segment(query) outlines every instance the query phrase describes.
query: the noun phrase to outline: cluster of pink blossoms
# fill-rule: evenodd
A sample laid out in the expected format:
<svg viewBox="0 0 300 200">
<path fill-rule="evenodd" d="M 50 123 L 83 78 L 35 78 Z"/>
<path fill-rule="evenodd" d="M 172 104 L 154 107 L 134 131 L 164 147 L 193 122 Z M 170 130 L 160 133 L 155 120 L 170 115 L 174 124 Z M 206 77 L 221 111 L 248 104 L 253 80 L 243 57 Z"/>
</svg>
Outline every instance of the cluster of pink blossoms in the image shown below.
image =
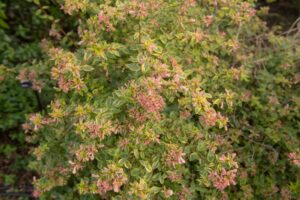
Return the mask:
<svg viewBox="0 0 300 200">
<path fill-rule="evenodd" d="M 213 22 L 214 17 L 211 15 L 207 16 L 206 15 L 203 19 L 203 21 L 207 27 L 211 25 Z"/>
<path fill-rule="evenodd" d="M 98 21 L 101 27 L 103 23 L 104 26 L 105 24 L 105 28 L 106 27 L 108 31 L 114 31 L 115 29 L 113 25 L 110 21 L 110 18 L 106 15 L 105 14 L 103 11 L 100 11 L 98 15 Z"/>
<path fill-rule="evenodd" d="M 95 122 L 89 122 L 85 124 L 86 127 L 93 138 L 99 137 L 98 138 L 101 140 L 103 140 L 106 135 L 110 135 L 116 129 L 113 126 L 111 121 L 107 121 L 107 122 L 100 124 L 99 124 Z"/>
<path fill-rule="evenodd" d="M 98 151 L 95 145 L 87 145 L 89 146 L 80 145 L 80 147 L 75 153 L 77 160 L 85 162 L 92 160 L 94 160 L 94 157 L 95 155 Z"/>
<path fill-rule="evenodd" d="M 229 170 L 228 170 L 223 167 L 222 167 L 220 171 L 213 171 L 210 173 L 208 178 L 211 180 L 215 188 L 222 192 L 227 187 L 231 185 L 235 185 L 236 184 L 235 180 L 237 175 L 237 169 L 239 168 L 238 164 L 234 159 L 236 158 L 236 154 L 234 153 L 231 154 L 223 155 L 219 158 L 220 163 L 227 164 L 233 169 Z"/>
<path fill-rule="evenodd" d="M 180 111 L 180 117 L 184 119 L 187 119 L 191 117 L 192 116 L 191 112 L 187 110 L 182 110 L 184 111 Z"/>
<path fill-rule="evenodd" d="M 288 154 L 288 157 L 291 162 L 297 166 L 300 167 L 300 151 L 296 151 L 298 152 L 292 152 Z"/>
<path fill-rule="evenodd" d="M 123 169 L 121 168 L 116 167 L 114 164 L 112 164 L 110 165 L 102 171 L 102 174 L 107 176 L 106 178 L 102 178 L 98 179 L 97 184 L 98 192 L 102 195 L 106 194 L 109 191 L 120 192 L 120 189 L 122 185 L 128 181 L 126 174 L 125 174 Z"/>
<path fill-rule="evenodd" d="M 31 131 L 37 131 L 43 127 L 45 125 L 47 125 L 54 122 L 54 120 L 50 118 L 43 118 L 42 115 L 38 114 L 31 114 L 30 113 L 29 118 L 30 123 L 25 123 L 22 125 L 22 129 L 27 133 Z"/>
<path fill-rule="evenodd" d="M 156 86 L 160 86 L 161 88 L 162 83 L 162 79 L 165 78 L 167 78 L 171 76 L 170 70 L 169 70 L 167 65 L 163 63 L 164 64 L 159 63 L 158 64 L 154 66 L 154 70 L 152 75 L 153 76 L 149 78 L 149 81 L 152 81 Z"/>
<path fill-rule="evenodd" d="M 164 189 L 164 192 L 163 190 L 164 195 L 166 198 L 170 198 L 174 193 L 173 190 L 169 189 Z"/>
<path fill-rule="evenodd" d="M 147 111 L 156 115 L 156 117 L 159 113 L 159 112 L 163 110 L 165 106 L 165 102 L 162 96 L 160 96 L 157 92 L 153 90 L 150 90 L 146 92 L 139 92 L 136 96 L 136 98 L 139 104 Z"/>
<path fill-rule="evenodd" d="M 191 199 L 187 197 L 191 195 L 191 191 L 185 186 L 181 189 L 181 191 L 177 193 L 178 197 L 179 200 L 184 200 Z"/>
<path fill-rule="evenodd" d="M 218 118 L 218 113 L 213 109 L 209 109 L 206 113 L 205 115 L 200 117 L 200 120 L 203 121 L 206 126 L 210 127 L 215 126 Z"/>
<path fill-rule="evenodd" d="M 92 137 L 96 138 L 97 137 L 101 138 L 102 140 L 104 137 L 104 135 L 103 135 L 101 130 L 100 130 L 102 126 L 94 122 L 92 123 L 87 123 L 86 126 L 90 133 Z"/>
<path fill-rule="evenodd" d="M 242 2 L 241 6 L 241 10 L 246 12 L 245 15 L 246 19 L 249 20 L 254 16 L 256 15 L 256 11 L 255 8 L 252 7 L 251 4 L 250 4 L 247 2 Z"/>
<path fill-rule="evenodd" d="M 37 79 L 37 74 L 36 72 L 32 70 L 33 71 L 29 71 L 26 69 L 21 69 L 18 76 L 17 77 L 18 81 L 19 79 L 21 83 L 25 81 L 30 81 L 32 84 L 32 89 L 37 91 L 40 92 L 41 92 L 43 84 L 39 81 Z"/>
<path fill-rule="evenodd" d="M 169 150 L 166 157 L 166 161 L 167 165 L 174 167 L 178 164 L 183 164 L 185 163 L 185 159 L 184 158 L 185 154 L 181 149 L 173 148 L 171 146 L 171 150 Z"/>
<path fill-rule="evenodd" d="M 51 75 L 54 80 L 57 80 L 58 88 L 64 92 L 66 93 L 73 89 L 77 90 L 77 91 L 81 90 L 84 85 L 83 81 L 80 74 L 80 66 L 76 65 L 75 63 L 75 59 L 74 55 L 70 53 L 68 54 L 64 53 L 62 49 L 54 48 L 53 48 L 49 50 L 50 57 L 55 61 L 56 65 L 51 70 Z"/>
<path fill-rule="evenodd" d="M 131 3 L 131 5 L 127 12 L 131 15 L 138 18 L 142 17 L 146 17 L 148 16 L 148 12 L 147 5 L 143 2 L 137 0 L 133 0 Z"/>
<path fill-rule="evenodd" d="M 184 0 L 180 9 L 180 14 L 185 15 L 190 7 L 195 7 L 197 3 L 197 1 L 195 0 Z"/>
<path fill-rule="evenodd" d="M 230 153 L 232 154 L 227 153 L 229 154 L 223 155 L 218 159 L 223 163 L 227 163 L 231 166 L 236 167 L 234 168 L 239 168 L 238 164 L 235 160 L 236 156 L 236 153 Z"/>
<path fill-rule="evenodd" d="M 32 193 L 32 195 L 34 198 L 38 198 L 41 194 L 41 192 L 40 191 L 35 189 Z"/>
<path fill-rule="evenodd" d="M 75 174 L 80 170 L 83 168 L 81 164 L 77 161 L 78 162 L 69 161 L 70 167 L 71 165 L 72 173 Z"/>
<path fill-rule="evenodd" d="M 136 18 L 144 18 L 148 16 L 150 12 L 157 10 L 159 7 L 160 1 L 151 1 L 135 0 L 131 0 L 129 4 L 125 7 L 124 11 L 128 14 Z"/>
<path fill-rule="evenodd" d="M 208 110 L 205 114 L 206 115 L 201 116 L 200 119 L 206 126 L 211 127 L 215 126 L 218 120 L 219 121 L 220 121 L 224 123 L 225 126 L 227 122 L 227 118 L 223 116 L 222 116 L 220 112 L 217 112 L 212 108 Z"/>
<path fill-rule="evenodd" d="M 196 29 L 196 31 L 194 33 L 194 37 L 196 42 L 199 43 L 204 40 L 206 36 L 200 29 Z"/>
<path fill-rule="evenodd" d="M 123 139 L 119 141 L 119 145 L 118 146 L 122 149 L 124 149 L 129 145 L 130 141 L 128 138 L 124 138 L 126 139 Z"/>
<path fill-rule="evenodd" d="M 167 178 L 173 182 L 177 182 L 181 181 L 183 177 L 182 178 L 182 174 L 175 171 L 171 171 L 173 172 L 169 172 L 168 176 L 169 177 Z"/>
<path fill-rule="evenodd" d="M 235 185 L 236 184 L 235 179 L 236 179 L 237 169 L 229 170 L 228 171 L 224 168 L 222 168 L 220 172 L 218 172 L 214 171 L 209 174 L 209 178 L 213 183 L 214 187 L 218 189 L 220 191 L 224 191 L 225 188 L 231 185 Z"/>
<path fill-rule="evenodd" d="M 133 108 L 129 110 L 129 116 L 135 120 L 139 122 L 144 122 L 146 120 L 146 116 L 137 109 L 135 108 Z"/>
<path fill-rule="evenodd" d="M 61 6 L 61 9 L 65 11 L 64 12 L 70 15 L 73 15 L 71 14 L 80 10 L 84 10 L 87 6 L 88 1 L 84 0 L 65 0 L 63 6 Z"/>
<path fill-rule="evenodd" d="M 97 184 L 98 192 L 103 195 L 103 194 L 107 193 L 107 192 L 112 190 L 113 188 L 111 184 L 106 180 L 102 180 L 100 178 L 97 182 Z"/>
</svg>

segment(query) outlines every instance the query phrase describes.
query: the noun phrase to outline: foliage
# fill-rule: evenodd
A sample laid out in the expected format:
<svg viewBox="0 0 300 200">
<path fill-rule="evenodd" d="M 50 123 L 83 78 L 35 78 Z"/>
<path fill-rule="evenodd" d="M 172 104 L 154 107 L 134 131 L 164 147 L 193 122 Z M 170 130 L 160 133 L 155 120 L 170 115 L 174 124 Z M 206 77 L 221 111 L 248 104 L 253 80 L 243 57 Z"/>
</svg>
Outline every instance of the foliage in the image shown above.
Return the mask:
<svg viewBox="0 0 300 200">
<path fill-rule="evenodd" d="M 50 3 L 53 1 L 44 0 L 38 1 L 26 0 L 22 1 L 14 0 L 3 0 L 0 3 L 0 91 L 1 94 L 0 99 L 0 161 L 0 186 L 28 186 L 32 178 L 31 172 L 27 171 L 28 160 L 32 157 L 28 155 L 29 147 L 25 140 L 25 136 L 21 126 L 25 122 L 26 117 L 29 113 L 38 112 L 41 108 L 37 100 L 37 92 L 28 88 L 22 88 L 20 82 L 25 80 L 18 80 L 19 73 L 25 73 L 33 82 L 33 89 L 39 89 L 39 97 L 42 102 L 43 106 L 51 99 L 51 88 L 44 87 L 42 93 L 41 87 L 44 83 L 42 73 L 35 72 L 37 68 L 42 71 L 43 67 L 39 60 L 43 58 L 40 43 L 43 38 L 49 38 L 49 30 L 51 30 L 50 35 L 53 39 L 58 36 L 52 33 L 56 33 L 68 26 L 60 26 L 60 21 L 64 21 L 64 14 L 56 4 Z M 66 41 L 65 36 L 61 35 L 61 46 L 66 45 Z M 59 21 L 57 18 L 63 18 Z"/>
<path fill-rule="evenodd" d="M 247 199 L 297 199 L 300 193 L 299 164 L 299 66 L 299 39 L 297 35 L 292 36 L 274 35 L 258 17 L 252 1 L 232 0 L 206 0 L 202 1 L 188 0 L 155 0 L 94 1 L 64 0 L 62 8 L 66 13 L 78 17 L 79 46 L 70 50 L 48 42 L 42 43 L 48 57 L 44 65 L 49 67 L 48 74 L 56 83 L 54 99 L 49 107 L 48 114 L 38 113 L 29 116 L 29 122 L 23 125 L 31 142 L 38 145 L 33 151 L 36 160 L 30 164 L 41 176 L 34 181 L 36 188 L 34 195 L 44 199 Z"/>
</svg>

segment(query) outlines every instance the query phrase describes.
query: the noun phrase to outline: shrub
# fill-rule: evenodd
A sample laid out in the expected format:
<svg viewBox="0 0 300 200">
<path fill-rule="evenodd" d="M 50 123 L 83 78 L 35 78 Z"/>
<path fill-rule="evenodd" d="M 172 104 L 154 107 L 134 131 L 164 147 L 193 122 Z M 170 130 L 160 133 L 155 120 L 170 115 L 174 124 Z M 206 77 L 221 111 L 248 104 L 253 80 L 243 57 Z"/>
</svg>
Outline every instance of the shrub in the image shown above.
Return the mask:
<svg viewBox="0 0 300 200">
<path fill-rule="evenodd" d="M 81 1 L 65 0 L 62 8 L 66 13 L 76 16 L 80 24 L 78 31 L 80 46 L 74 50 L 54 46 L 50 43 L 43 43 L 48 55 L 49 76 L 56 82 L 54 99 L 49 108 L 48 114 L 32 114 L 28 123 L 24 125 L 30 141 L 39 145 L 33 150 L 36 160 L 30 166 L 41 174 L 34 182 L 36 190 L 33 194 L 43 199 L 212 199 L 289 199 L 299 197 L 300 186 L 299 177 L 299 87 L 299 73 L 297 69 L 300 50 L 297 37 L 275 35 L 257 16 L 252 1 L 224 0 L 144 1 Z"/>
</svg>

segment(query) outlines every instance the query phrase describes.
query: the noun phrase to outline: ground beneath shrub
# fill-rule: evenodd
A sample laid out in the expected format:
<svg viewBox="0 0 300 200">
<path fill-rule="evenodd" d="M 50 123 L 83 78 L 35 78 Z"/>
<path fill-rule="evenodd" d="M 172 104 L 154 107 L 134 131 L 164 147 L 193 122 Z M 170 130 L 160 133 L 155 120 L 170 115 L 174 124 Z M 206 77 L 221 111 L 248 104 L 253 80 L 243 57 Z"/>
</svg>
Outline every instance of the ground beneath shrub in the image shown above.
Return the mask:
<svg viewBox="0 0 300 200">
<path fill-rule="evenodd" d="M 27 199 L 32 199 L 31 195 L 33 188 L 32 184 L 31 184 L 33 177 L 35 174 L 23 167 L 17 166 L 24 162 L 26 166 L 28 161 L 29 156 L 28 154 L 29 150 L 28 146 L 17 142 L 9 137 L 10 132 L 0 132 L 0 147 L 8 146 L 9 145 L 18 148 L 9 155 L 0 154 L 0 199 L 6 200 L 11 200 L 18 199 L 23 197 L 27 197 Z M 12 177 L 11 181 L 8 184 L 6 179 L 10 177 Z M 17 130 L 9 130 L 14 132 Z"/>
</svg>

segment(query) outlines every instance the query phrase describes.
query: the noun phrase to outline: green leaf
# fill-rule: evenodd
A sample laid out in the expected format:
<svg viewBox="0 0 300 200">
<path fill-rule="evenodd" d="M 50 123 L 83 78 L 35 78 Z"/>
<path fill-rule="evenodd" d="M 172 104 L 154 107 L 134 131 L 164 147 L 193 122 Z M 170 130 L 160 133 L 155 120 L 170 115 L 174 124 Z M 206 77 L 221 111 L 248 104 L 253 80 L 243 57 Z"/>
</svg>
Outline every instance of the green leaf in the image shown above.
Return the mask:
<svg viewBox="0 0 300 200">
<path fill-rule="evenodd" d="M 152 194 L 156 194 L 161 191 L 161 188 L 159 187 L 153 186 L 152 188 L 151 186 L 150 193 Z"/>
<path fill-rule="evenodd" d="M 159 177 L 159 182 L 162 184 L 164 184 L 164 177 L 162 176 Z"/>
<path fill-rule="evenodd" d="M 199 159 L 199 157 L 197 153 L 195 152 L 191 154 L 190 153 L 189 159 L 190 161 L 194 161 Z"/>
<path fill-rule="evenodd" d="M 206 148 L 205 143 L 199 143 L 197 146 L 197 150 L 198 152 L 202 152 L 206 150 Z"/>
<path fill-rule="evenodd" d="M 140 161 L 140 162 L 145 168 L 147 172 L 151 173 L 152 171 L 152 167 L 148 161 Z"/>
<path fill-rule="evenodd" d="M 92 71 L 95 69 L 91 66 L 89 65 L 85 65 L 81 67 L 82 70 L 87 72 Z"/>
<path fill-rule="evenodd" d="M 0 27 L 7 29 L 9 28 L 9 26 L 4 20 L 0 19 Z"/>
<path fill-rule="evenodd" d="M 137 149 L 134 149 L 134 154 L 135 158 L 139 159 L 137 158 L 139 158 L 139 153 Z"/>
<path fill-rule="evenodd" d="M 134 177 L 138 177 L 140 173 L 140 169 L 139 168 L 135 168 L 131 170 L 131 175 Z"/>
<path fill-rule="evenodd" d="M 124 166 L 128 169 L 130 169 L 132 167 L 131 163 L 127 160 L 124 162 Z"/>
<path fill-rule="evenodd" d="M 33 0 L 33 1 L 36 5 L 40 5 L 40 0 Z"/>
<path fill-rule="evenodd" d="M 138 71 L 140 71 L 140 66 L 139 65 L 135 63 L 130 63 L 132 64 L 128 64 L 126 65 L 129 70 L 137 72 Z"/>
</svg>

